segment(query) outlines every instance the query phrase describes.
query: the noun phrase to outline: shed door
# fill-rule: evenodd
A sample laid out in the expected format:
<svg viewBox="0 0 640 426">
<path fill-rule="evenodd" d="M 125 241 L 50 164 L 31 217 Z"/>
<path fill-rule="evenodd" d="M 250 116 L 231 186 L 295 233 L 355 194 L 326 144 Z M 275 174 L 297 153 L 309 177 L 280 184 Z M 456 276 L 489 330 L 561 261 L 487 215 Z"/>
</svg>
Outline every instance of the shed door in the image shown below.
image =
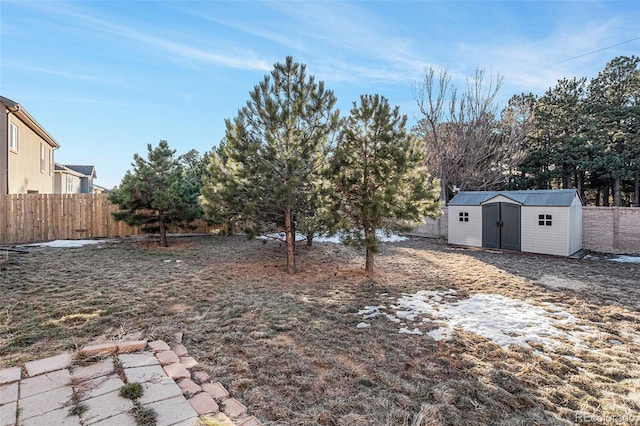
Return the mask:
<svg viewBox="0 0 640 426">
<path fill-rule="evenodd" d="M 482 206 L 482 247 L 493 248 L 501 248 L 500 223 L 500 203 L 490 203 Z"/>
<path fill-rule="evenodd" d="M 500 248 L 519 251 L 521 248 L 521 243 L 520 239 L 521 231 L 520 226 L 521 222 L 519 205 L 507 203 L 491 203 L 483 205 L 482 213 L 482 246 L 488 248 Z"/>
<path fill-rule="evenodd" d="M 505 203 L 501 203 L 501 248 L 509 250 L 515 250 L 519 251 L 521 248 L 520 240 L 521 230 L 520 205 Z"/>
</svg>

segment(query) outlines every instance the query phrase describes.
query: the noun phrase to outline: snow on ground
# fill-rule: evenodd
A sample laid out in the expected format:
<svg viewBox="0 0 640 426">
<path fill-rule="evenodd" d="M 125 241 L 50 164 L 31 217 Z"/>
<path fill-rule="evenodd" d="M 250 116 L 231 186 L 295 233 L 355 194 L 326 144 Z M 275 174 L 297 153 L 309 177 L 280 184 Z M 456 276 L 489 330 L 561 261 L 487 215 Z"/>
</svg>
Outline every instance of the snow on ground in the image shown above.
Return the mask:
<svg viewBox="0 0 640 426">
<path fill-rule="evenodd" d="M 632 263 L 640 263 L 640 256 L 639 256 L 620 255 L 613 258 L 608 259 L 615 262 Z"/>
<path fill-rule="evenodd" d="M 104 240 L 56 240 L 48 242 L 24 245 L 30 247 L 34 246 L 39 247 L 66 248 L 74 248 L 81 247 L 87 245 L 98 244 L 104 242 Z"/>
<path fill-rule="evenodd" d="M 401 236 L 397 234 L 393 233 L 388 234 L 381 230 L 376 231 L 377 240 L 384 242 L 398 242 L 407 240 L 407 237 Z M 326 234 L 314 237 L 314 241 L 318 242 L 337 243 L 337 244 L 341 243 L 341 232 L 330 236 Z M 284 241 L 285 239 L 285 235 L 284 231 L 279 233 L 269 233 L 257 237 L 257 239 L 266 240 L 278 239 Z M 302 241 L 307 240 L 305 236 L 299 233 L 296 233 L 295 241 Z"/>
<path fill-rule="evenodd" d="M 603 259 L 616 262 L 625 263 L 640 263 L 640 256 L 624 255 L 597 255 L 589 254 L 584 257 L 586 259 Z"/>
<path fill-rule="evenodd" d="M 442 340 L 450 337 L 457 327 L 487 338 L 506 349 L 512 344 L 527 348 L 532 348 L 527 342 L 534 342 L 556 348 L 562 341 L 570 341 L 574 344 L 580 344 L 580 340 L 563 330 L 562 328 L 577 321 L 571 314 L 550 303 L 538 307 L 522 301 L 495 294 L 477 294 L 467 299 L 455 300 L 456 290 L 436 291 L 425 291 L 412 294 L 405 294 L 387 308 L 385 305 L 367 306 L 356 314 L 366 320 L 381 316 L 399 324 L 399 333 L 420 335 L 427 334 L 436 340 Z M 426 325 L 431 331 L 420 329 Z"/>
</svg>

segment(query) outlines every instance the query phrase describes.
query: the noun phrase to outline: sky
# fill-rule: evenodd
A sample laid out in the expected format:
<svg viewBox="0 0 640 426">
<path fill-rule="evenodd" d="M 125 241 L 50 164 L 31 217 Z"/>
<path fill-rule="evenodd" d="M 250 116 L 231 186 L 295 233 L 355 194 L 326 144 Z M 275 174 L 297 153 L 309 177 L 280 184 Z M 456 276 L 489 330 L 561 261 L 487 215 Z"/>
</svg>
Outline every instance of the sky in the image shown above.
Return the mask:
<svg viewBox="0 0 640 426">
<path fill-rule="evenodd" d="M 95 165 L 97 173 L 96 184 L 108 188 L 118 185 L 131 164 L 135 152 L 146 156 L 147 145 L 166 140 L 179 155 L 196 148 L 201 154 L 214 148 L 224 137 L 224 119 L 233 119 L 249 99 L 249 93 L 277 63 L 289 56 L 308 67 L 306 71 L 334 92 L 343 117 L 362 94 L 381 94 L 414 124 L 418 111 L 413 88 L 423 80 L 427 68 L 447 69 L 459 91 L 465 88 L 467 78 L 478 68 L 504 79 L 497 99 L 502 107 L 511 96 L 525 92 L 541 95 L 562 78 L 595 77 L 613 57 L 640 55 L 640 1 L 333 1 L 217 1 L 213 0 L 65 1 L 0 0 L 0 94 L 21 104 L 62 146 L 54 155 L 57 163 Z"/>
</svg>

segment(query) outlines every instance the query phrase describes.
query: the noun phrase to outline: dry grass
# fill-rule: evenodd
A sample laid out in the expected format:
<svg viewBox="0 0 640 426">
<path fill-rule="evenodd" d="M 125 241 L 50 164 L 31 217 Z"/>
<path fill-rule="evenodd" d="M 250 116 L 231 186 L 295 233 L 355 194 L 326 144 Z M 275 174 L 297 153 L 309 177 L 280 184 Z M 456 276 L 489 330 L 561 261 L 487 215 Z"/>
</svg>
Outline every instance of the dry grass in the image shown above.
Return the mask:
<svg viewBox="0 0 640 426">
<path fill-rule="evenodd" d="M 418 238 L 386 246 L 376 260 L 379 272 L 369 277 L 362 272 L 364 256 L 343 246 L 315 243 L 313 248 L 298 246 L 299 275 L 287 276 L 281 243 L 248 241 L 240 237 L 200 237 L 175 240 L 165 250 L 148 241 L 125 241 L 75 249 L 37 249 L 28 255 L 13 254 L 0 275 L 0 368 L 66 350 L 74 350 L 90 342 L 137 338 L 167 338 L 176 331 L 184 332 L 184 344 L 215 380 L 219 380 L 266 425 L 455 425 L 572 424 L 578 412 L 602 416 L 618 414 L 629 423 L 640 420 L 640 367 L 636 358 L 640 350 L 640 265 L 593 260 L 569 260 L 543 256 L 451 250 L 437 242 Z M 481 336 L 459 330 L 451 341 L 436 342 L 429 337 L 398 334 L 397 326 L 383 318 L 372 319 L 370 329 L 355 329 L 361 318 L 354 314 L 365 306 L 384 303 L 385 297 L 436 289 L 456 289 L 459 298 L 479 293 L 499 294 L 537 304 L 551 302 L 580 319 L 576 327 L 590 327 L 580 336 L 588 348 L 567 345 L 557 348 L 538 347 L 548 359 L 516 346 L 506 351 Z"/>
</svg>

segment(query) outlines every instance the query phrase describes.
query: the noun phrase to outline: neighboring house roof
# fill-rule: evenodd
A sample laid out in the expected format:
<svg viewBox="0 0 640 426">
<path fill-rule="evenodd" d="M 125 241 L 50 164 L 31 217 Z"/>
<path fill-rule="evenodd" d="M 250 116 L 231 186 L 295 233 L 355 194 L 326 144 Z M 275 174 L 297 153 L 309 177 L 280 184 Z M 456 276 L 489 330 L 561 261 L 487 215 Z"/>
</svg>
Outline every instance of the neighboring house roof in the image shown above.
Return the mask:
<svg viewBox="0 0 640 426">
<path fill-rule="evenodd" d="M 97 173 L 96 175 L 95 167 L 91 165 L 63 165 L 68 169 L 69 169 L 86 176 L 94 178 L 97 178 Z"/>
<path fill-rule="evenodd" d="M 22 121 L 51 146 L 54 148 L 59 148 L 60 144 L 31 116 L 22 105 L 10 99 L 0 96 L 0 101 L 8 110 Z"/>
<path fill-rule="evenodd" d="M 470 206 L 477 206 L 497 196 L 501 195 L 510 199 L 524 206 L 570 206 L 577 194 L 576 189 L 568 189 L 564 190 L 531 190 L 509 191 L 467 191 L 459 192 L 449 203 L 449 205 Z"/>
<path fill-rule="evenodd" d="M 76 171 L 63 165 L 56 163 L 55 164 L 54 171 L 57 173 L 63 173 L 72 175 L 81 178 L 87 176 L 82 173 Z"/>
</svg>

